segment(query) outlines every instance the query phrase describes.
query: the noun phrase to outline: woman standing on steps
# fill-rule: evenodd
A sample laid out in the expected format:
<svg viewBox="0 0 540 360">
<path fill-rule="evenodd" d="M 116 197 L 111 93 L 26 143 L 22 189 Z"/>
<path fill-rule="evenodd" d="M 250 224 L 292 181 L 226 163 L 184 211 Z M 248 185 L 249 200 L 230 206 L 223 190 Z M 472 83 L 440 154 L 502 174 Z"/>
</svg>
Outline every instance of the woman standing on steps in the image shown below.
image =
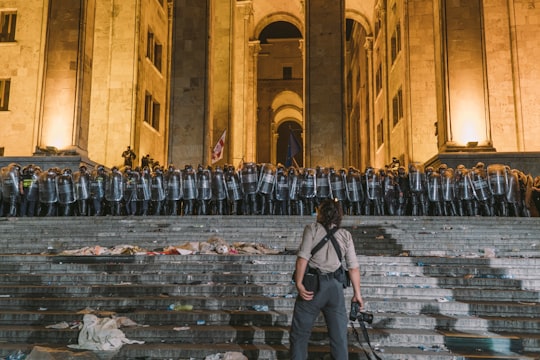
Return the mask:
<svg viewBox="0 0 540 360">
<path fill-rule="evenodd" d="M 349 231 L 339 228 L 343 215 L 343 211 L 340 204 L 328 198 L 320 204 L 317 210 L 317 221 L 306 226 L 303 233 L 302 241 L 298 250 L 294 278 L 298 294 L 295 304 L 290 334 L 290 357 L 294 360 L 305 360 L 308 356 L 308 343 L 315 320 L 322 310 L 328 329 L 332 358 L 339 360 L 348 359 L 347 325 L 348 319 L 343 290 L 345 286 L 345 274 L 342 268 L 342 254 L 345 259 L 354 293 L 351 302 L 359 302 L 361 310 L 364 305 L 361 295 L 360 286 L 360 271 L 352 236 Z M 314 286 L 304 279 L 304 274 L 309 274 L 316 279 L 314 289 L 305 289 Z"/>
</svg>

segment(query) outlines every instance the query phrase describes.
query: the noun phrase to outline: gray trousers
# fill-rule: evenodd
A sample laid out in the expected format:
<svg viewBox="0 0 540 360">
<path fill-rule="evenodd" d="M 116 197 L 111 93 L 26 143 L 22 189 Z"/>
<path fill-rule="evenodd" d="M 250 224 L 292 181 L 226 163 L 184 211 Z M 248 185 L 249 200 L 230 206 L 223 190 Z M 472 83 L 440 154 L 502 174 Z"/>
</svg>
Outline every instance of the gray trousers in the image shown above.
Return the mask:
<svg viewBox="0 0 540 360">
<path fill-rule="evenodd" d="M 348 359 L 348 353 L 347 328 L 348 318 L 346 312 L 343 285 L 330 275 L 324 275 L 320 277 L 320 286 L 319 290 L 311 301 L 305 301 L 298 296 L 295 303 L 290 335 L 290 358 L 294 360 L 304 360 L 308 358 L 308 344 L 314 322 L 322 310 L 329 333 L 331 354 L 333 359 L 340 360 Z"/>
</svg>

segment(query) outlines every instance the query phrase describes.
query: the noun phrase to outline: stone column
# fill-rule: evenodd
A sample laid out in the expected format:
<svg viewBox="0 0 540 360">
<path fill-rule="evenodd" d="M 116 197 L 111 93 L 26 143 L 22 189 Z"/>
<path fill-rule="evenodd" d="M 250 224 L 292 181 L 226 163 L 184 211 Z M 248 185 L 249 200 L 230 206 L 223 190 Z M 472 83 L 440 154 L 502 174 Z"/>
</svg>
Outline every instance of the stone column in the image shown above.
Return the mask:
<svg viewBox="0 0 540 360">
<path fill-rule="evenodd" d="M 244 111 L 246 120 L 245 139 L 246 158 L 257 159 L 256 149 L 257 133 L 257 90 L 258 58 L 261 48 L 259 39 L 254 41 L 249 41 L 249 55 L 246 59 L 246 79 L 245 84 Z"/>
<path fill-rule="evenodd" d="M 81 0 L 77 1 L 65 0 L 52 0 L 49 6 L 44 82 L 43 105 L 40 133 L 37 145 L 41 147 L 51 146 L 63 150 L 78 144 L 74 134 L 78 128 L 79 102 L 77 98 L 82 73 L 81 69 L 84 52 L 81 48 L 81 24 L 85 23 L 82 18 L 85 12 L 85 2 Z M 84 145 L 86 149 L 86 140 Z"/>
<path fill-rule="evenodd" d="M 345 118 L 346 116 L 344 96 L 345 90 L 344 68 L 345 30 L 345 0 L 307 0 L 305 4 L 306 32 L 305 36 L 306 54 L 305 88 L 306 166 L 344 166 L 346 142 L 344 135 Z"/>
<path fill-rule="evenodd" d="M 374 159 L 375 153 L 375 145 L 373 140 L 375 135 L 374 123 L 374 105 L 375 91 L 373 79 L 374 70 L 373 65 L 373 37 L 366 37 L 366 40 L 364 44 L 367 54 L 367 58 L 368 68 L 367 72 L 368 77 L 367 82 L 368 84 L 367 89 L 369 106 L 368 121 L 366 125 L 361 127 L 361 149 L 362 159 L 361 158 L 362 171 L 370 164 L 371 159 Z"/>
<path fill-rule="evenodd" d="M 483 36 L 483 19 L 482 2 L 478 0 L 470 0 L 465 2 L 443 2 L 444 24 L 444 48 L 446 69 L 445 70 L 447 105 L 446 113 L 448 134 L 446 150 L 452 151 L 456 147 L 461 151 L 465 148 L 475 152 L 479 147 L 485 150 L 492 147 L 491 141 L 486 93 L 485 46 Z"/>
<path fill-rule="evenodd" d="M 230 154 L 232 163 L 237 165 L 241 160 L 248 161 L 256 161 L 255 155 L 255 143 L 256 136 L 255 132 L 256 128 L 254 120 L 255 111 L 252 107 L 255 102 L 253 96 L 257 91 L 253 89 L 254 85 L 252 62 L 251 50 L 255 50 L 255 47 L 251 48 L 250 37 L 252 33 L 253 23 L 253 9 L 252 0 L 244 0 L 235 2 L 233 25 L 232 74 L 231 96 L 232 106 L 232 111 L 230 123 L 231 132 L 230 130 L 231 137 L 230 142 L 232 154 Z"/>
<path fill-rule="evenodd" d="M 189 2 L 186 0 L 179 0 L 174 3 L 175 8 L 173 26 L 173 49 L 171 69 L 171 98 L 169 140 L 169 162 L 179 165 L 205 163 L 209 158 L 210 150 L 228 124 L 229 112 L 229 98 L 223 94 L 228 94 L 229 72 L 229 17 L 212 16 L 212 11 L 221 14 L 228 11 L 227 5 L 221 7 L 221 2 L 214 2 L 212 10 L 206 1 Z M 221 39 L 208 50 L 207 45 L 210 38 Z M 205 135 L 211 133 L 214 137 L 214 143 L 209 143 Z M 225 158 L 228 152 L 225 148 Z"/>
</svg>

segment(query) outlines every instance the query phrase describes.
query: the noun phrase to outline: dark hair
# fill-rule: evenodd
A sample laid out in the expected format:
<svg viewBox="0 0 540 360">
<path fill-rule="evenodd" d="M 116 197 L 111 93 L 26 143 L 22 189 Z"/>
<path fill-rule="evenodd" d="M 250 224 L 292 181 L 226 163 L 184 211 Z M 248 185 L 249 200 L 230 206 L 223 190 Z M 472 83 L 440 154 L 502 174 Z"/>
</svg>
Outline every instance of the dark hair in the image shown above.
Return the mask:
<svg viewBox="0 0 540 360">
<path fill-rule="evenodd" d="M 343 210 L 340 203 L 331 199 L 324 199 L 320 204 L 317 209 L 318 214 L 317 221 L 322 224 L 325 228 L 329 228 L 332 225 L 339 227 L 341 223 L 343 216 Z"/>
</svg>

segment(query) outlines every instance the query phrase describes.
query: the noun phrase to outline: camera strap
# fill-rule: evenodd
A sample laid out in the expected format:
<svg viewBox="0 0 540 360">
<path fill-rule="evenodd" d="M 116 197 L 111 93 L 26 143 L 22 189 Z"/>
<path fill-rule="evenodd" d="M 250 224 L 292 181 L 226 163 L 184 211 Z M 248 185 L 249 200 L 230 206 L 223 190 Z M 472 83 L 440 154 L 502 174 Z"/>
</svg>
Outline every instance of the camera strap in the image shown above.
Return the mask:
<svg viewBox="0 0 540 360">
<path fill-rule="evenodd" d="M 370 351 L 374 358 L 378 360 L 382 360 L 375 352 L 372 347 L 370 341 L 366 326 L 365 325 L 363 321 L 359 321 L 363 334 L 365 340 L 369 347 Z M 354 326 L 354 324 L 351 320 L 351 324 L 352 330 L 358 342 L 361 344 L 361 343 L 358 332 Z M 368 358 L 371 359 L 372 357 L 365 349 L 362 345 L 362 349 Z"/>
<path fill-rule="evenodd" d="M 311 256 L 312 256 L 316 253 L 326 244 L 328 240 L 333 239 L 333 235 L 338 229 L 336 226 L 335 228 L 328 230 L 327 228 L 327 233 L 311 251 Z M 341 253 L 339 249 L 335 251 L 339 251 L 338 255 L 341 261 Z"/>
</svg>

